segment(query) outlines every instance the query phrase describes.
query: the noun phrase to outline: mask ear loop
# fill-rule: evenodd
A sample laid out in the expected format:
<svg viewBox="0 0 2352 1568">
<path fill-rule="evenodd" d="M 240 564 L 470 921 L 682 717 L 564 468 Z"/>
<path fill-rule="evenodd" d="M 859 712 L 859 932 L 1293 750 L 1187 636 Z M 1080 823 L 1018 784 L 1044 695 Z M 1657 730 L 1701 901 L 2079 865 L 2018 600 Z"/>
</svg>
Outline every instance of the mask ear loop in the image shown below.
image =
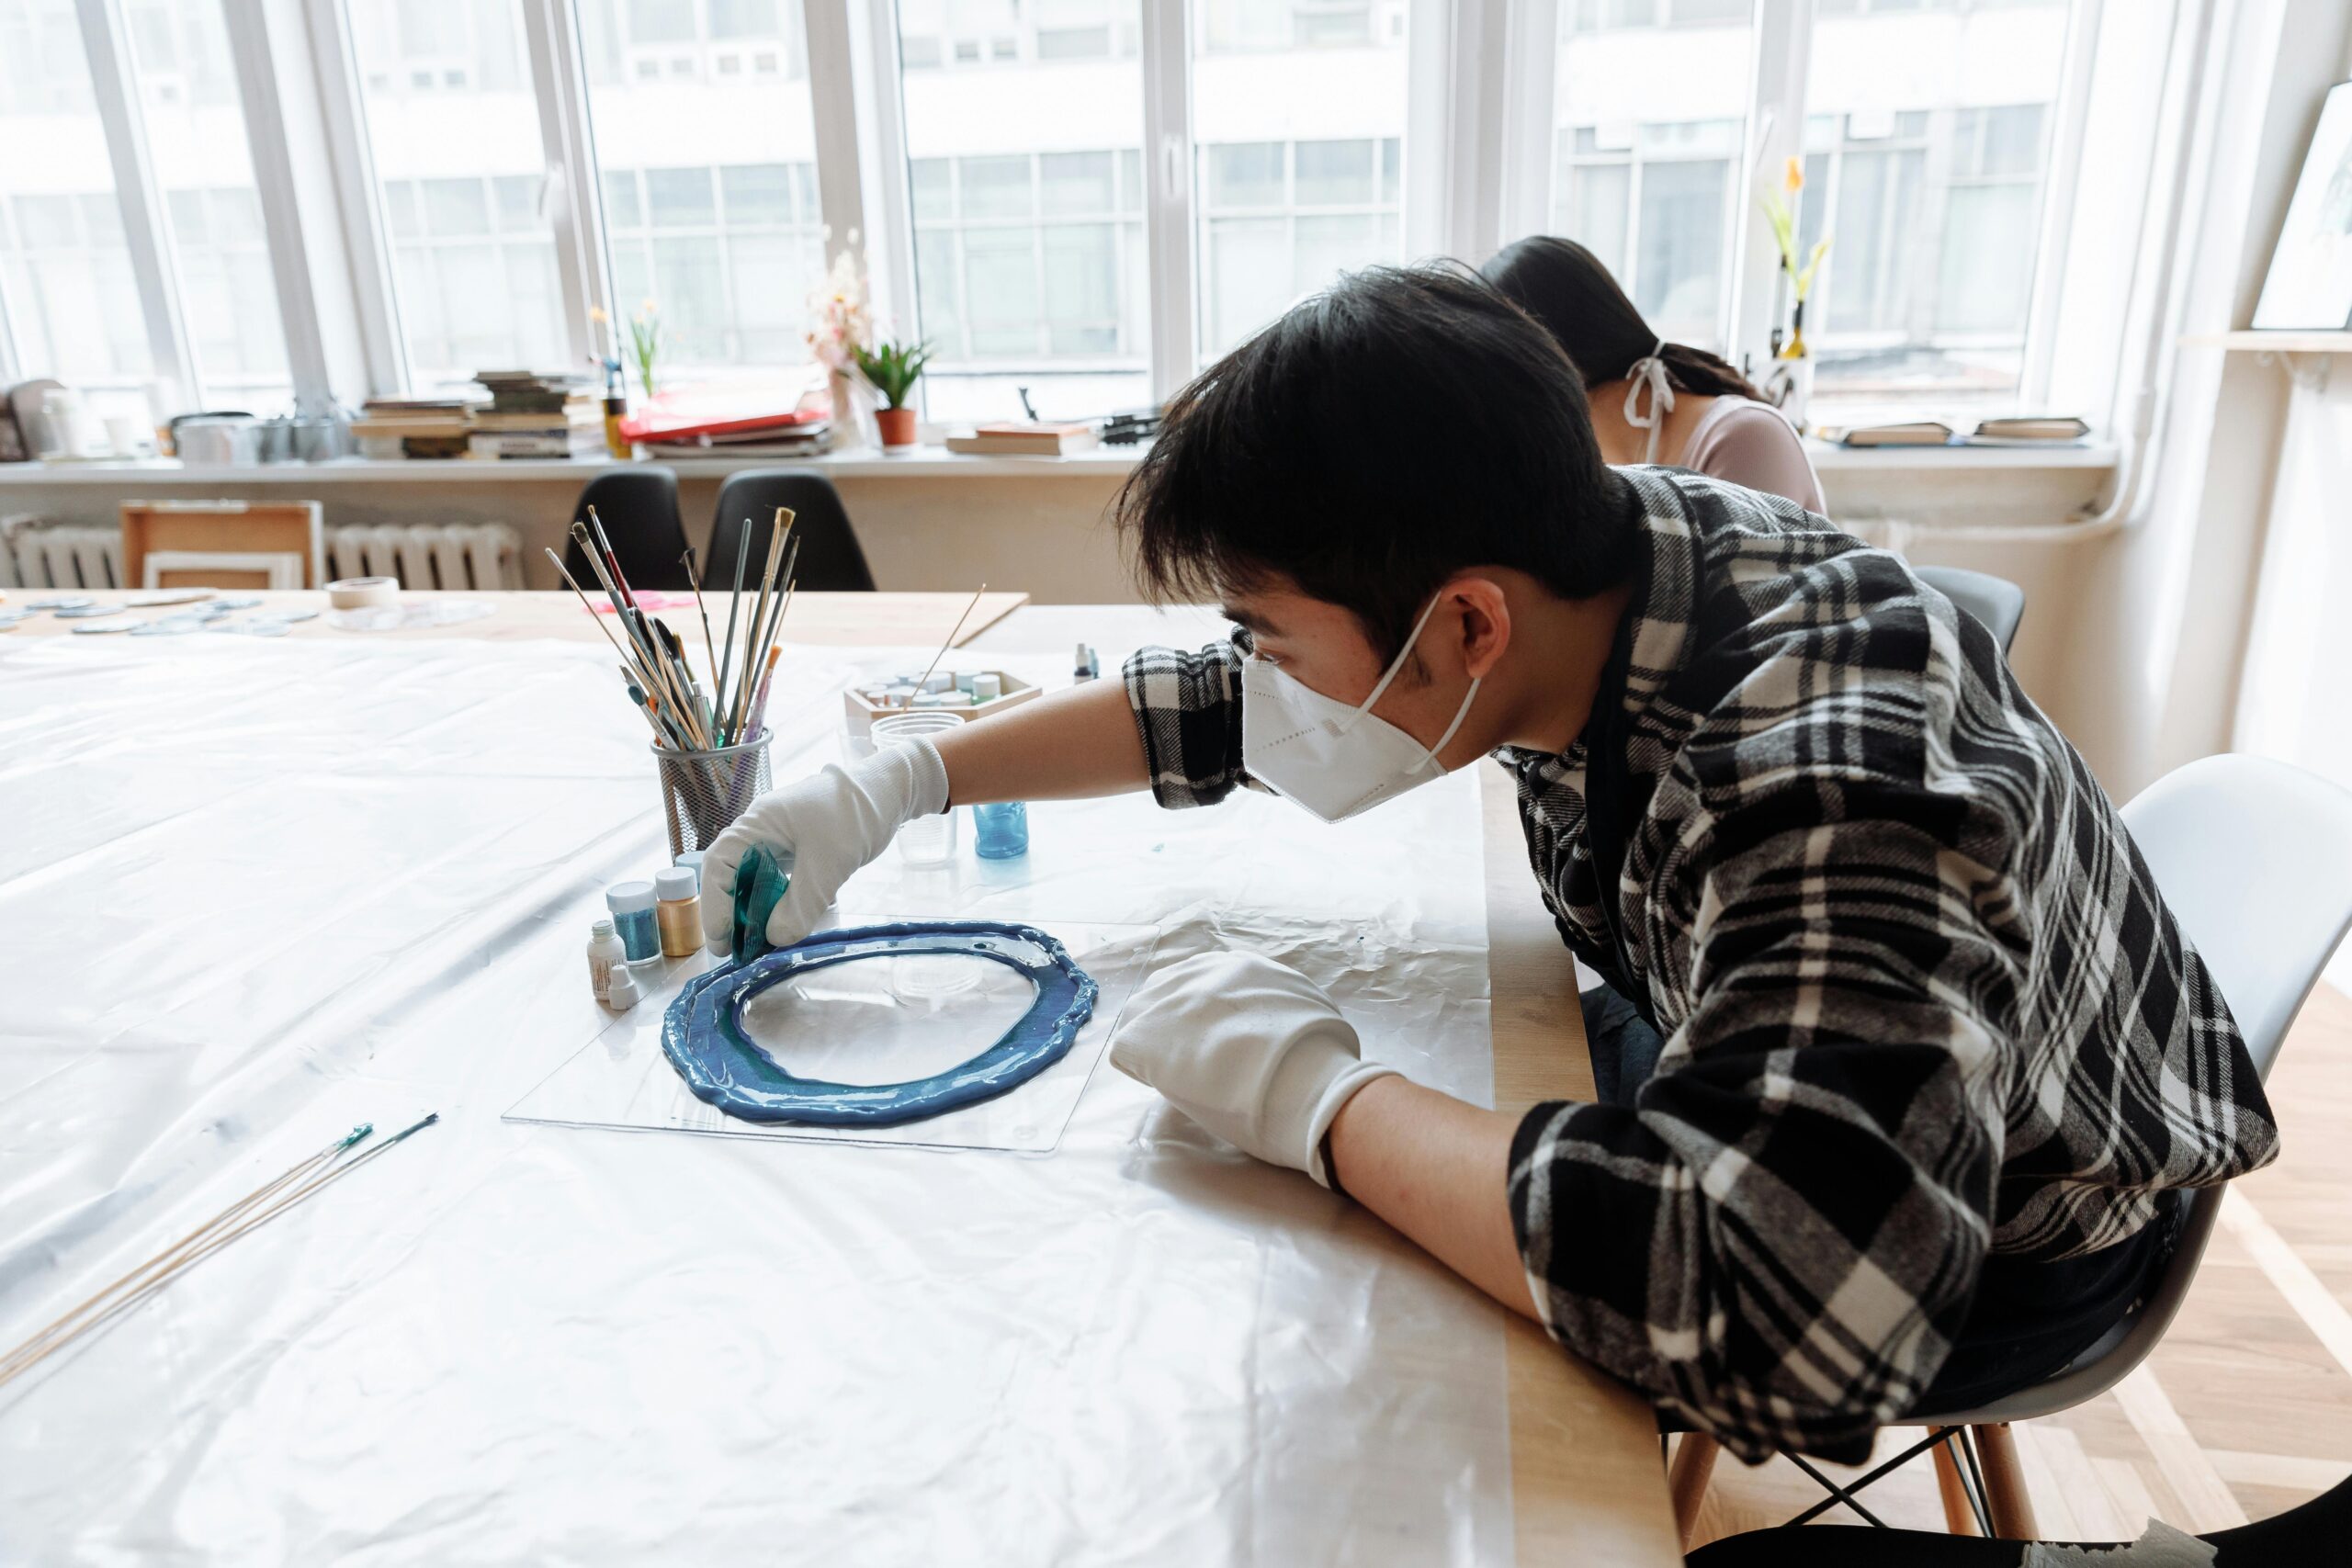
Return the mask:
<svg viewBox="0 0 2352 1568">
<path fill-rule="evenodd" d="M 1368 695 L 1346 718 L 1334 727 L 1334 733 L 1344 733 L 1370 711 L 1401 671 L 1418 641 L 1419 637 L 1442 599 L 1442 592 L 1433 597 L 1414 625 L 1399 652 Z"/>
<path fill-rule="evenodd" d="M 1636 361 L 1629 369 L 1630 384 L 1623 412 L 1628 425 L 1649 431 L 1644 463 L 1654 464 L 1657 460 L 1664 416 L 1675 407 L 1675 397 L 1668 370 L 1662 357 L 1665 343 L 1660 338 L 1650 354 Z M 1646 388 L 1650 392 L 1650 411 L 1646 418 L 1638 411 L 1642 393 Z"/>
</svg>

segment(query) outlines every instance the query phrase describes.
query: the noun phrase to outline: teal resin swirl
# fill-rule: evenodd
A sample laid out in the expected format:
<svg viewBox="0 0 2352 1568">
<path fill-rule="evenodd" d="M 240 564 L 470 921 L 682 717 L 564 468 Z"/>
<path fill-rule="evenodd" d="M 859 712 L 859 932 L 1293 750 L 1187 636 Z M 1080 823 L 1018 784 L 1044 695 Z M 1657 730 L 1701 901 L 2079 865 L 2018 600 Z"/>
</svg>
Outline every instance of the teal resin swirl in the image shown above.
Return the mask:
<svg viewBox="0 0 2352 1568">
<path fill-rule="evenodd" d="M 662 1034 L 664 1053 L 694 1095 L 728 1114 L 748 1122 L 839 1127 L 884 1127 L 932 1117 L 1004 1094 L 1062 1058 L 1091 1015 L 1100 988 L 1056 940 L 1033 927 L 978 921 L 931 921 L 821 932 L 742 964 L 730 964 L 691 980 L 665 1013 Z M 756 994 L 807 972 L 858 959 L 939 953 L 990 959 L 1024 974 L 1037 990 L 1030 1009 L 990 1048 L 951 1069 L 923 1079 L 884 1085 L 855 1085 L 800 1078 L 786 1071 L 743 1030 L 742 1010 Z"/>
</svg>

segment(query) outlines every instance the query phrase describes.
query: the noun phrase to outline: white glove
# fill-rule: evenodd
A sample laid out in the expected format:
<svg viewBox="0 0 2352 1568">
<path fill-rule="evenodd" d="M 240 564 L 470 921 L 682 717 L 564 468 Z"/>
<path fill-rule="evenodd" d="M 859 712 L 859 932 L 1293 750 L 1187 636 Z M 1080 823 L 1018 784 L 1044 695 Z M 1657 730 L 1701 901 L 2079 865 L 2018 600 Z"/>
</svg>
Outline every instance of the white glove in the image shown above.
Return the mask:
<svg viewBox="0 0 2352 1568">
<path fill-rule="evenodd" d="M 920 739 L 883 746 L 872 756 L 844 768 L 835 764 L 760 797 L 707 847 L 699 894 L 707 949 L 721 957 L 730 953 L 738 863 L 755 844 L 767 846 L 790 873 L 790 886 L 769 918 L 765 938 L 775 947 L 787 946 L 810 934 L 850 875 L 884 852 L 899 828 L 917 818 L 948 809 L 948 780 L 943 761 L 931 740 Z"/>
<path fill-rule="evenodd" d="M 1222 952 L 1192 957 L 1156 971 L 1132 998 L 1110 1055 L 1114 1067 L 1159 1092 L 1209 1132 L 1261 1159 L 1303 1170 L 1325 1187 L 1332 1184 L 1320 1152 L 1325 1135 L 1343 1105 L 1359 1089 L 1396 1070 L 1361 1060 L 1358 1034 L 1323 989 L 1289 966 L 1255 954 Z"/>
</svg>

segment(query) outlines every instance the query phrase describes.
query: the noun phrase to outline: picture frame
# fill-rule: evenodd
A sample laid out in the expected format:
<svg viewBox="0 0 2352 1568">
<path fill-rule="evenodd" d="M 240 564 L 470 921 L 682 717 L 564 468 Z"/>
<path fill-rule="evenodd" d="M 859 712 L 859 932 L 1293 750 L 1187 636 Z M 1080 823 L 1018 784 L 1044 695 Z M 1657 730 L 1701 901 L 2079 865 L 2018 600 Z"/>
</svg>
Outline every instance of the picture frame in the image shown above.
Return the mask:
<svg viewBox="0 0 2352 1568">
<path fill-rule="evenodd" d="M 2325 97 L 2251 323 L 2256 330 L 2342 331 L 2352 327 L 2352 81 L 2333 86 Z"/>
</svg>

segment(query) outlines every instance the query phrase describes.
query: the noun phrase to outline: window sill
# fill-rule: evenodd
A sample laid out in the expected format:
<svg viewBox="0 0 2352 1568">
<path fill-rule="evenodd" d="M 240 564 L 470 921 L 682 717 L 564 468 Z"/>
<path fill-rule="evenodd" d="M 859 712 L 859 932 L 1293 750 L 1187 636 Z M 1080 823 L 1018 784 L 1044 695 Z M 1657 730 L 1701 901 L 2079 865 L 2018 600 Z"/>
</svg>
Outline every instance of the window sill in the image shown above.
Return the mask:
<svg viewBox="0 0 2352 1568">
<path fill-rule="evenodd" d="M 646 466 L 602 459 L 381 459 L 343 458 L 322 463 L 288 463 L 254 466 L 188 465 L 175 459 L 52 463 L 34 462 L 0 464 L 0 486 L 65 485 L 121 485 L 128 481 L 232 484 L 415 483 L 582 480 L 607 471 Z M 975 457 L 949 453 L 938 446 L 919 446 L 905 455 L 886 457 L 869 448 L 800 459 L 711 457 L 663 460 L 684 479 L 721 478 L 743 470 L 774 467 L 809 468 L 841 479 L 1124 476 L 1134 468 L 1141 447 L 1103 448 L 1069 457 Z"/>
<path fill-rule="evenodd" d="M 2039 446 L 1895 446 L 1858 449 L 1807 437 L 1804 445 L 1815 470 L 1826 473 L 1928 471 L 2112 470 L 2120 457 L 2115 446 L 2102 443 L 2065 444 Z"/>
</svg>

